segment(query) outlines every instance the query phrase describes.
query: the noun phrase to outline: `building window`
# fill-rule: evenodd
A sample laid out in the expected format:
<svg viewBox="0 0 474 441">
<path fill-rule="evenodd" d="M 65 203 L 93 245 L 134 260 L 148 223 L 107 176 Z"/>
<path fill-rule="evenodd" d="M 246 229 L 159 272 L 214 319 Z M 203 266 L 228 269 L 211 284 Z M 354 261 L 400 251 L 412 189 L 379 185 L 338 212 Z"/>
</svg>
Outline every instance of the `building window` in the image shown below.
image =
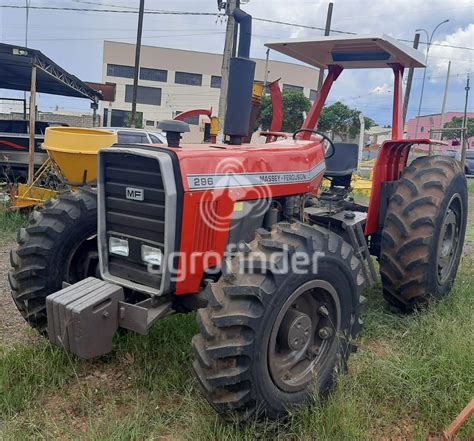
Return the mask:
<svg viewBox="0 0 474 441">
<path fill-rule="evenodd" d="M 310 88 L 310 93 L 309 98 L 311 101 L 315 101 L 317 96 L 317 90 L 311 89 Z"/>
<path fill-rule="evenodd" d="M 175 72 L 175 83 L 178 84 L 200 86 L 202 85 L 202 74 L 191 73 L 183 72 Z"/>
<path fill-rule="evenodd" d="M 131 117 L 131 111 L 125 111 L 121 110 L 113 109 L 111 115 L 111 123 L 110 127 L 130 127 Z M 141 129 L 143 118 L 143 112 L 136 112 L 136 127 Z M 104 110 L 104 128 L 108 120 L 108 110 L 106 107 Z"/>
<path fill-rule="evenodd" d="M 129 66 L 112 64 L 107 64 L 107 75 L 110 76 L 125 78 L 133 78 L 134 76 L 134 68 L 133 66 Z"/>
<path fill-rule="evenodd" d="M 287 84 L 283 84 L 283 92 L 303 92 L 304 90 L 304 88 L 300 86 L 298 86 Z"/>
<path fill-rule="evenodd" d="M 211 78 L 211 85 L 210 83 L 211 88 L 221 88 L 222 77 L 220 76 L 216 76 L 212 75 Z"/>
<path fill-rule="evenodd" d="M 157 88 L 141 86 L 138 86 L 137 95 L 137 103 L 142 104 L 161 106 L 161 100 L 162 92 L 161 88 Z M 133 89 L 133 85 L 126 85 L 125 96 L 125 102 L 132 103 Z"/>
<path fill-rule="evenodd" d="M 169 73 L 165 70 L 156 69 L 148 68 L 141 68 L 140 71 L 140 79 L 150 81 L 168 82 L 167 81 L 167 73 Z"/>
<path fill-rule="evenodd" d="M 155 125 L 155 121 L 151 120 L 146 120 L 146 126 L 149 126 L 154 127 Z"/>
</svg>

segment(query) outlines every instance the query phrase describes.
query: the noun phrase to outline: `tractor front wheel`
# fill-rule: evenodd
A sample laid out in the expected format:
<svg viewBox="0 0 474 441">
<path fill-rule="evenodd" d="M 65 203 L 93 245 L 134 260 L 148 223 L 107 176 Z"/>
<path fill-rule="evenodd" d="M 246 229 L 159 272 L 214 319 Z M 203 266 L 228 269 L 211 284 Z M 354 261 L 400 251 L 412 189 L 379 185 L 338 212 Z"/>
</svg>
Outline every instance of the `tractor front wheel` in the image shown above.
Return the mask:
<svg viewBox="0 0 474 441">
<path fill-rule="evenodd" d="M 336 235 L 320 228 L 297 223 L 276 225 L 271 233 L 263 231 L 224 267 L 222 279 L 207 286 L 209 302 L 207 307 L 198 311 L 198 321 L 201 332 L 192 339 L 195 356 L 194 369 L 207 400 L 224 418 L 244 420 L 257 413 L 272 418 L 284 415 L 290 409 L 308 402 L 317 394 L 328 392 L 339 370 L 344 370 L 352 347 L 351 341 L 359 331 L 359 295 L 364 283 L 360 261 L 354 256 L 352 247 Z M 296 270 L 295 261 L 300 259 L 301 265 Z"/>
<path fill-rule="evenodd" d="M 382 234 L 380 265 L 384 296 L 387 301 L 403 310 L 411 310 L 431 299 L 438 300 L 449 293 L 456 275 L 462 251 L 466 229 L 468 205 L 467 184 L 462 165 L 454 159 L 443 156 L 426 156 L 415 159 L 403 172 L 389 203 Z"/>
<path fill-rule="evenodd" d="M 48 201 L 44 208 L 33 211 L 27 226 L 19 231 L 17 240 L 18 244 L 17 248 L 11 251 L 11 262 L 12 268 L 9 273 L 9 280 L 13 299 L 20 312 L 31 326 L 45 334 L 47 325 L 46 314 L 46 297 L 62 288 L 63 281 L 71 284 L 90 276 L 96 276 L 98 264 L 97 239 L 97 193 L 91 189 L 82 190 L 61 194 L 58 199 Z"/>
</svg>

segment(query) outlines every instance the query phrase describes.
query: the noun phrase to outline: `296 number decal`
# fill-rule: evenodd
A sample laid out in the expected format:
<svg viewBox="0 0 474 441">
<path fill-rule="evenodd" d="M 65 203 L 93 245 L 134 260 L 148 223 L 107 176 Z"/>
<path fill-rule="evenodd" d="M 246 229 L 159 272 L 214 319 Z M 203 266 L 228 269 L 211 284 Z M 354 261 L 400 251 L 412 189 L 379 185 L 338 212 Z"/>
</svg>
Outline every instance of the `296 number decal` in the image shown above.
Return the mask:
<svg viewBox="0 0 474 441">
<path fill-rule="evenodd" d="M 206 187 L 213 186 L 214 184 L 214 178 L 212 177 L 196 177 L 194 178 L 193 179 L 193 186 L 196 187 Z"/>
</svg>

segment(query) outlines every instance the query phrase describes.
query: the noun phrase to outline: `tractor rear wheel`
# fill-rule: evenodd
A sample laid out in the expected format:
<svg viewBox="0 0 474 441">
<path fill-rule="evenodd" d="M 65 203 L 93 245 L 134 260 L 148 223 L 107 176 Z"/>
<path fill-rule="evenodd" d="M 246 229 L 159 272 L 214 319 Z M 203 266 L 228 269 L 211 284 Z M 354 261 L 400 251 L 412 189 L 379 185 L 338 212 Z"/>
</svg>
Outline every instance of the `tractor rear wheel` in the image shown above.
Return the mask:
<svg viewBox="0 0 474 441">
<path fill-rule="evenodd" d="M 403 310 L 411 310 L 432 299 L 437 300 L 448 294 L 453 284 L 457 271 L 462 251 L 466 227 L 468 202 L 467 183 L 463 168 L 459 162 L 451 158 L 443 156 L 426 156 L 415 159 L 403 172 L 389 203 L 382 234 L 380 265 L 384 296 L 387 301 Z"/>
<path fill-rule="evenodd" d="M 90 276 L 96 276 L 98 264 L 97 239 L 97 193 L 91 189 L 83 189 L 77 191 L 61 194 L 58 199 L 48 201 L 44 208 L 32 212 L 27 226 L 19 231 L 17 239 L 18 247 L 11 251 L 11 262 L 12 268 L 9 272 L 9 281 L 14 302 L 23 316 L 31 326 L 44 334 L 46 330 L 46 297 L 62 288 L 63 281 L 71 284 Z"/>
<path fill-rule="evenodd" d="M 317 394 L 324 394 L 332 385 L 338 372 L 345 369 L 352 346 L 351 341 L 360 330 L 359 311 L 359 296 L 365 281 L 361 269 L 361 263 L 354 255 L 352 247 L 336 235 L 321 228 L 296 223 L 292 224 L 277 224 L 272 232 L 260 231 L 253 243 L 242 245 L 243 249 L 223 269 L 223 274 L 220 280 L 207 286 L 209 302 L 207 307 L 198 311 L 198 321 L 201 332 L 192 339 L 195 358 L 193 366 L 205 396 L 211 405 L 226 419 L 244 420 L 255 414 L 275 418 L 286 414 L 290 409 L 308 402 Z M 295 270 L 294 260 L 303 260 L 307 262 Z"/>
</svg>

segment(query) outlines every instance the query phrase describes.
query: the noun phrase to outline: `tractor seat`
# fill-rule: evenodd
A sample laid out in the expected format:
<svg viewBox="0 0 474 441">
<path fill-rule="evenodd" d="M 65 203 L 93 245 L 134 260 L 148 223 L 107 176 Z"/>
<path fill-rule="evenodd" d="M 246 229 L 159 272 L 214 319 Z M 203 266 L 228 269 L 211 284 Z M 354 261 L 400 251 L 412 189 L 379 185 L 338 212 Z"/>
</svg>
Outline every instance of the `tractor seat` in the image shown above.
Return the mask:
<svg viewBox="0 0 474 441">
<path fill-rule="evenodd" d="M 358 145 L 354 143 L 334 143 L 335 149 L 335 153 L 325 161 L 326 165 L 325 177 L 331 178 L 331 187 L 342 187 L 349 188 L 353 172 L 357 170 L 358 162 Z"/>
<path fill-rule="evenodd" d="M 358 145 L 354 143 L 334 143 L 335 149 L 335 154 L 326 160 L 326 167 L 325 176 L 334 177 L 350 175 L 357 169 L 358 163 Z"/>
</svg>

